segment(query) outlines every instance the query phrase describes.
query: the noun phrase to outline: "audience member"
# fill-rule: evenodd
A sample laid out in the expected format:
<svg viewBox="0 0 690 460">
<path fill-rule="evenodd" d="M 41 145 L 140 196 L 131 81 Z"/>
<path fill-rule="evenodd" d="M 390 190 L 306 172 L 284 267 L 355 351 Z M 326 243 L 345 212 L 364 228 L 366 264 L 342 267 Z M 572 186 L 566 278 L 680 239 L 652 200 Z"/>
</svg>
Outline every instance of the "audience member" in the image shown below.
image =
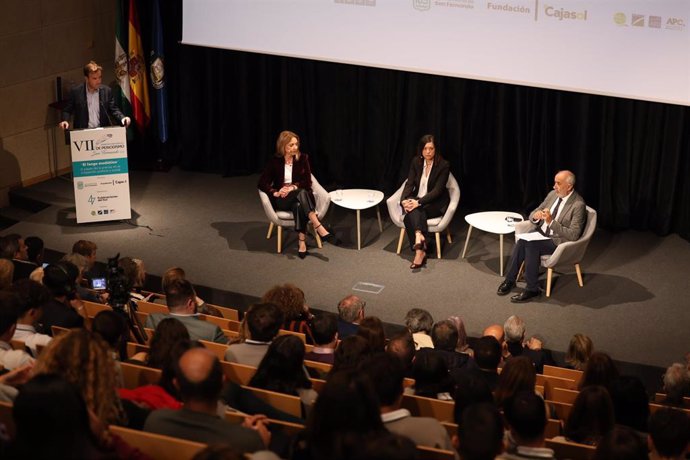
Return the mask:
<svg viewBox="0 0 690 460">
<path fill-rule="evenodd" d="M 444 400 L 452 400 L 452 395 L 453 383 L 444 360 L 438 353 L 420 353 L 418 352 L 413 363 L 412 376 L 415 380 L 414 391 L 414 395 Z"/>
<path fill-rule="evenodd" d="M 507 349 L 507 345 L 505 339 L 505 335 L 504 330 L 502 325 L 494 324 L 487 327 L 482 333 L 482 337 L 490 336 L 495 338 L 499 343 L 501 347 L 501 360 L 500 364 L 502 364 L 506 359 L 510 357 L 510 354 Z"/>
<path fill-rule="evenodd" d="M 292 284 L 287 283 L 283 285 L 277 285 L 273 287 L 263 295 L 262 302 L 267 303 L 272 303 L 280 308 L 284 316 L 284 320 L 283 329 L 305 334 L 308 343 L 313 344 L 314 342 L 311 330 L 311 320 L 313 316 L 310 311 L 306 303 L 304 292 L 299 288 Z"/>
<path fill-rule="evenodd" d="M 26 351 L 13 349 L 10 343 L 14 335 L 19 314 L 20 308 L 19 300 L 15 294 L 7 291 L 0 291 L 0 365 L 6 369 L 11 370 L 34 362 L 33 358 Z"/>
<path fill-rule="evenodd" d="M 356 450 L 359 450 L 350 457 L 353 460 L 369 460 L 373 459 L 388 460 L 420 460 L 419 452 L 414 442 L 408 437 L 393 433 L 388 433 L 384 432 L 368 439 Z"/>
<path fill-rule="evenodd" d="M 503 460 L 530 459 L 536 458 L 543 459 L 555 459 L 553 450 L 545 447 L 545 430 L 547 422 L 547 417 L 544 402 L 533 390 L 529 391 L 521 391 L 516 393 L 507 400 L 504 405 L 504 414 L 509 430 L 509 440 L 506 452 L 497 458 Z"/>
<path fill-rule="evenodd" d="M 228 422 L 218 415 L 218 402 L 223 382 L 223 375 L 220 363 L 213 353 L 203 348 L 194 348 L 184 353 L 178 361 L 175 374 L 176 383 L 184 405 L 180 410 L 162 409 L 153 411 L 147 419 L 144 427 L 145 431 L 211 444 L 227 444 L 243 453 L 249 453 L 264 449 L 269 444 L 270 434 L 264 425 L 262 416 L 248 416 L 243 425 L 239 425 Z"/>
<path fill-rule="evenodd" d="M 27 247 L 22 237 L 18 234 L 10 234 L 0 238 L 0 258 L 10 259 L 14 265 L 13 278 L 13 282 L 21 279 L 28 278 L 32 271 L 36 269 L 37 265 L 28 260 L 28 256 Z"/>
<path fill-rule="evenodd" d="M 172 317 L 161 320 L 158 324 L 151 338 L 148 352 L 140 352 L 133 356 L 130 360 L 143 362 L 146 366 L 161 369 L 170 363 L 170 352 L 174 344 L 184 340 L 191 341 L 189 333 L 184 324 L 177 319 Z"/>
<path fill-rule="evenodd" d="M 564 427 L 564 438 L 569 441 L 582 444 L 597 445 L 601 438 L 614 427 L 614 417 L 613 404 L 607 390 L 603 386 L 591 385 L 580 391 L 573 405 L 572 409 Z"/>
<path fill-rule="evenodd" d="M 616 424 L 627 426 L 639 432 L 643 438 L 647 430 L 647 423 L 649 416 L 649 397 L 643 384 L 638 377 L 624 375 L 613 381 L 609 390 L 613 404 Z"/>
<path fill-rule="evenodd" d="M 20 367 L 18 367 L 10 371 L 2 371 L 5 373 L 0 373 L 0 401 L 11 403 L 15 400 L 18 394 L 18 387 L 26 383 L 32 376 L 34 364 L 31 362 Z M 2 441 L 0 438 L 0 453 L 2 453 Z"/>
<path fill-rule="evenodd" d="M 84 240 L 79 240 L 74 243 L 72 249 L 72 253 L 79 254 L 83 256 L 87 259 L 88 267 L 89 271 L 93 269 L 95 265 L 97 254 L 97 247 L 96 243 L 90 241 Z"/>
<path fill-rule="evenodd" d="M 578 370 L 584 370 L 589 359 L 593 351 L 593 345 L 591 339 L 587 336 L 576 332 L 571 339 L 565 357 L 565 367 Z"/>
<path fill-rule="evenodd" d="M 181 279 L 172 282 L 166 291 L 166 299 L 170 313 L 155 313 L 149 314 L 146 323 L 146 327 L 155 329 L 160 321 L 167 318 L 174 317 L 184 324 L 187 329 L 192 340 L 205 340 L 220 343 L 227 344 L 227 339 L 221 330 L 218 325 L 199 318 L 196 308 L 196 295 L 193 287 L 189 281 Z"/>
<path fill-rule="evenodd" d="M 499 378 L 498 371 L 498 366 L 501 360 L 501 347 L 498 341 L 494 337 L 489 335 L 480 338 L 475 341 L 474 348 L 474 361 L 476 365 L 460 371 L 451 372 L 451 374 L 457 382 L 463 374 L 470 374 L 475 375 L 483 379 L 488 385 L 491 391 L 495 390 Z"/>
<path fill-rule="evenodd" d="M 392 355 L 385 353 L 379 353 L 372 356 L 360 364 L 359 370 L 369 377 L 373 385 L 380 404 L 381 417 L 385 428 L 391 432 L 409 437 L 416 444 L 441 449 L 449 450 L 453 449 L 450 439 L 445 429 L 436 418 L 424 417 L 415 417 L 406 409 L 401 408 L 403 392 L 404 369 L 399 359 Z"/>
<path fill-rule="evenodd" d="M 53 339 L 49 335 L 38 333 L 36 328 L 41 319 L 43 309 L 43 305 L 49 301 L 51 297 L 50 291 L 44 286 L 36 282 L 29 279 L 18 280 L 13 286 L 12 291 L 16 294 L 19 304 L 19 315 L 15 332 L 12 338 L 23 341 L 30 350 L 34 357 L 38 356 L 37 346 L 45 346 Z"/>
<path fill-rule="evenodd" d="M 651 416 L 648 425 L 649 429 L 648 446 L 651 452 L 650 456 L 650 460 L 658 460 L 662 459 L 677 460 L 685 459 L 688 451 L 690 440 L 690 417 L 683 411 L 670 408 L 657 409 Z"/>
<path fill-rule="evenodd" d="M 356 334 L 359 326 L 359 322 L 364 318 L 366 302 L 357 296 L 353 295 L 349 295 L 341 300 L 338 304 L 338 334 L 340 339 L 342 340 L 352 335 Z"/>
<path fill-rule="evenodd" d="M 489 403 L 495 406 L 492 392 L 485 380 L 473 373 L 462 374 L 461 379 L 457 382 L 454 395 L 455 404 L 454 411 L 454 419 L 459 426 L 463 418 L 463 412 L 469 407 L 475 404 L 484 403 Z"/>
<path fill-rule="evenodd" d="M 95 292 L 91 289 L 83 275 L 87 271 L 89 267 L 87 259 L 83 255 L 76 253 L 65 254 L 61 260 L 72 263 L 78 270 L 78 275 L 76 281 L 76 291 L 79 298 L 87 301 L 99 303 L 105 303 L 105 299 L 100 294 Z"/>
<path fill-rule="evenodd" d="M 513 395 L 523 391 L 535 391 L 536 377 L 536 373 L 533 365 L 529 358 L 525 356 L 518 356 L 507 361 L 503 368 L 498 380 L 494 395 L 496 403 L 499 407 L 505 410 L 504 405 Z"/>
<path fill-rule="evenodd" d="M 367 316 L 361 320 L 357 334 L 367 340 L 369 347 L 371 353 L 385 352 L 386 339 L 382 321 L 378 317 L 372 316 Z"/>
<path fill-rule="evenodd" d="M 675 363 L 668 367 L 663 377 L 663 390 L 666 394 L 663 404 L 679 407 L 684 407 L 684 397 L 690 397 L 690 370 L 685 364 Z"/>
<path fill-rule="evenodd" d="M 468 354 L 460 353 L 456 351 L 458 333 L 454 323 L 448 320 L 444 320 L 436 323 L 433 327 L 431 333 L 433 348 L 426 348 L 420 349 L 417 353 L 417 357 L 423 354 L 428 353 L 438 354 L 444 361 L 448 370 L 451 374 L 474 367 L 474 361 L 470 358 Z"/>
<path fill-rule="evenodd" d="M 30 236 L 25 239 L 25 243 L 27 247 L 27 260 L 35 264 L 37 268 L 43 265 L 44 259 L 44 241 L 40 237 L 34 236 Z"/>
<path fill-rule="evenodd" d="M 504 429 L 501 414 L 493 403 L 479 403 L 469 406 L 462 414 L 462 419 L 455 419 L 458 426 L 458 433 L 455 442 L 461 460 L 495 460 L 503 451 L 503 445 Z"/>
<path fill-rule="evenodd" d="M 76 282 L 78 275 L 78 268 L 71 263 L 63 261 L 47 266 L 44 270 L 43 284 L 48 288 L 52 295 L 52 299 L 43 305 L 42 324 L 42 333 L 52 336 L 52 326 L 58 326 L 64 328 L 78 328 L 83 326 L 85 313 L 83 304 L 76 297 Z"/>
<path fill-rule="evenodd" d="M 456 352 L 468 354 L 471 357 L 473 357 L 474 352 L 472 348 L 470 348 L 467 339 L 467 334 L 465 326 L 463 321 L 461 317 L 457 316 L 452 316 L 447 319 L 454 324 L 457 330 L 458 334 L 458 341 L 455 350 Z"/>
<path fill-rule="evenodd" d="M 13 282 L 14 266 L 11 260 L 7 259 L 0 258 L 0 290 L 9 290 Z"/>
<path fill-rule="evenodd" d="M 328 364 L 333 364 L 334 360 L 334 354 L 338 338 L 338 331 L 337 318 L 334 314 L 324 312 L 316 315 L 312 321 L 312 332 L 314 340 L 314 346 L 312 350 L 304 355 L 306 360 L 321 362 Z"/>
<path fill-rule="evenodd" d="M 304 413 L 308 413 L 318 396 L 306 374 L 303 366 L 305 347 L 301 339 L 293 335 L 284 335 L 276 338 L 272 341 L 256 372 L 250 381 L 250 386 L 300 397 Z"/>
<path fill-rule="evenodd" d="M 271 303 L 260 303 L 250 306 L 245 316 L 245 320 L 249 333 L 249 337 L 242 343 L 231 344 L 225 352 L 225 360 L 231 362 L 257 367 L 266 353 L 272 340 L 277 336 L 280 329 L 284 322 L 284 315 L 279 307 Z"/>
<path fill-rule="evenodd" d="M 129 327 L 124 312 L 118 312 L 111 310 L 102 310 L 96 314 L 92 322 L 91 328 L 92 332 L 100 336 L 109 346 L 113 354 L 113 358 L 117 361 L 123 361 L 127 360 L 127 344 L 129 336 Z"/>
<path fill-rule="evenodd" d="M 595 453 L 592 460 L 647 460 L 649 459 L 646 445 L 642 438 L 633 430 L 624 426 L 616 426 L 604 436 L 597 446 Z"/>
<path fill-rule="evenodd" d="M 433 343 L 430 336 L 430 333 L 434 323 L 432 316 L 428 311 L 417 308 L 413 308 L 407 312 L 404 321 L 404 323 L 413 336 L 413 339 L 415 343 L 415 349 L 418 350 L 421 348 L 433 348 Z"/>
<path fill-rule="evenodd" d="M 542 341 L 533 336 L 525 343 L 525 333 L 526 327 L 524 321 L 516 315 L 512 315 L 505 322 L 504 327 L 507 349 L 511 357 L 526 356 L 531 360 L 536 369 L 537 373 L 543 373 L 543 365 L 556 365 L 550 353 L 542 349 Z"/>
<path fill-rule="evenodd" d="M 329 375 L 329 377 L 335 373 L 344 370 L 351 370 L 356 368 L 361 361 L 367 358 L 371 354 L 368 342 L 363 338 L 357 335 L 354 335 L 342 340 L 336 349 L 334 355 L 334 363 Z"/>
<path fill-rule="evenodd" d="M 412 373 L 412 366 L 415 355 L 415 345 L 411 333 L 407 330 L 403 330 L 393 336 L 387 344 L 386 351 L 398 357 L 401 361 L 404 367 L 405 377 L 411 377 Z"/>
<path fill-rule="evenodd" d="M 601 352 L 593 352 L 586 364 L 579 386 L 580 390 L 589 385 L 600 385 L 605 387 L 610 392 L 611 383 L 619 376 L 618 371 L 613 361 L 608 354 Z"/>
<path fill-rule="evenodd" d="M 181 279 L 186 279 L 186 272 L 180 267 L 172 267 L 165 271 L 161 280 L 161 284 L 162 292 L 165 292 L 167 288 L 174 280 Z M 197 313 L 219 317 L 223 317 L 222 312 L 217 308 L 207 303 L 197 295 L 195 298 L 195 302 L 197 306 Z M 156 295 L 148 300 L 152 302 L 163 305 L 167 305 L 165 298 L 162 296 Z"/>
</svg>

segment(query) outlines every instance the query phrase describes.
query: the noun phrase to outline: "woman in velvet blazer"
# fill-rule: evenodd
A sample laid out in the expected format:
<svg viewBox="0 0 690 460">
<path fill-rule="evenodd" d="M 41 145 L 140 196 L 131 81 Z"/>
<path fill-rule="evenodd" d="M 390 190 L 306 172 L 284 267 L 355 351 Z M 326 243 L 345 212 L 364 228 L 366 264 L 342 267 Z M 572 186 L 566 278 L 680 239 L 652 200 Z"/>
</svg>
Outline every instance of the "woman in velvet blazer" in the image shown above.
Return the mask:
<svg viewBox="0 0 690 460">
<path fill-rule="evenodd" d="M 291 131 L 282 131 L 279 136 L 276 143 L 276 154 L 267 164 L 260 178 L 258 187 L 269 196 L 273 205 L 276 210 L 293 212 L 295 222 L 295 229 L 298 233 L 298 254 L 301 259 L 305 258 L 307 254 L 306 237 L 306 225 L 310 221 L 324 242 L 335 242 L 333 235 L 321 224 L 315 210 L 315 199 L 312 192 L 311 173 L 308 156 L 299 152 L 299 137 Z"/>
<path fill-rule="evenodd" d="M 410 268 L 414 270 L 425 266 L 427 245 L 426 240 L 428 232 L 427 219 L 442 216 L 447 208 L 450 200 L 448 191 L 446 186 L 450 172 L 450 164 L 437 152 L 434 136 L 425 134 L 420 140 L 418 145 L 417 154 L 412 160 L 406 184 L 403 190 L 400 203 L 404 212 L 403 220 L 410 245 L 415 252 L 415 256 Z"/>
</svg>

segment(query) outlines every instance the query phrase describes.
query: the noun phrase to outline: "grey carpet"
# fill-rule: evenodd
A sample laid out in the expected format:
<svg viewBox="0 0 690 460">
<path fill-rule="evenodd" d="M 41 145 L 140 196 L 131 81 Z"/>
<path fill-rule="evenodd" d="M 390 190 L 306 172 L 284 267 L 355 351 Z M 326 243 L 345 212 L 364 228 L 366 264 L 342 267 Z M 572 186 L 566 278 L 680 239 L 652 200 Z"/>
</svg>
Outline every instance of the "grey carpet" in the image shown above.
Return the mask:
<svg viewBox="0 0 690 460">
<path fill-rule="evenodd" d="M 571 336 L 578 331 L 591 336 L 597 349 L 609 352 L 616 360 L 664 367 L 681 359 L 690 349 L 688 334 L 690 303 L 683 292 L 688 280 L 686 264 L 690 257 L 690 244 L 674 234 L 665 238 L 634 231 L 615 233 L 597 229 L 583 264 L 585 288 L 578 287 L 574 272 L 568 271 L 556 279 L 551 298 L 521 305 L 510 304 L 509 300 L 494 293 L 501 280 L 498 274 L 498 237 L 474 230 L 465 260 L 460 257 L 467 229 L 463 217 L 471 204 L 462 202 L 451 227 L 454 243 L 443 247 L 443 260 L 429 259 L 428 267 L 415 274 L 408 269 L 411 253 L 405 248 L 400 256 L 395 254 L 399 230 L 386 219 L 385 202 L 380 205 L 384 224 L 384 234 L 379 233 L 374 209 L 362 211 L 363 250 L 356 250 L 355 212 L 332 205 L 325 220 L 345 242 L 341 247 L 326 245 L 321 250 L 310 247 L 311 255 L 304 260 L 297 259 L 295 233 L 287 233 L 284 254 L 276 254 L 275 233 L 271 240 L 266 240 L 267 223 L 256 190 L 257 176 L 226 178 L 215 175 L 172 170 L 168 173 L 131 172 L 131 192 L 135 226 L 126 223 L 76 224 L 73 218 L 73 195 L 71 182 L 55 179 L 21 190 L 23 195 L 52 204 L 2 233 L 15 231 L 23 235 L 40 235 L 51 249 L 68 252 L 76 239 L 89 239 L 98 243 L 100 260 L 119 252 L 144 259 L 148 272 L 159 275 L 169 266 L 183 266 L 192 282 L 257 298 L 275 283 L 292 282 L 302 287 L 311 306 L 333 312 L 339 299 L 350 293 L 357 282 L 365 282 L 384 286 L 380 295 L 359 293 L 367 302 L 367 313 L 392 323 L 400 323 L 409 307 L 427 308 L 437 320 L 456 314 L 464 318 L 469 335 L 479 335 L 486 324 L 501 323 L 513 313 L 525 318 L 528 335 L 537 334 L 554 350 L 565 350 Z M 505 250 L 508 256 L 513 244 L 509 234 Z"/>
</svg>

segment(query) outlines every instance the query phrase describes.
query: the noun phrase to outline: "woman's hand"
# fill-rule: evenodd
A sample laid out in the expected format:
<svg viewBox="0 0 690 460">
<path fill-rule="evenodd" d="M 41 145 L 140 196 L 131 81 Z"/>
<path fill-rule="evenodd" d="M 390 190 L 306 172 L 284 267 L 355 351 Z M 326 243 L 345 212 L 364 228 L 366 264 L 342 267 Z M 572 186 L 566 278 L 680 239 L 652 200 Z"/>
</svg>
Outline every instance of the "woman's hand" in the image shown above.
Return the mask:
<svg viewBox="0 0 690 460">
<path fill-rule="evenodd" d="M 297 185 L 285 185 L 277 192 L 277 196 L 274 192 L 274 196 L 282 197 L 282 198 L 286 197 L 289 193 L 297 189 Z"/>
<path fill-rule="evenodd" d="M 402 203 L 403 208 L 406 212 L 410 212 L 416 208 L 419 207 L 419 201 L 414 199 L 406 199 L 408 200 L 403 200 Z"/>
</svg>

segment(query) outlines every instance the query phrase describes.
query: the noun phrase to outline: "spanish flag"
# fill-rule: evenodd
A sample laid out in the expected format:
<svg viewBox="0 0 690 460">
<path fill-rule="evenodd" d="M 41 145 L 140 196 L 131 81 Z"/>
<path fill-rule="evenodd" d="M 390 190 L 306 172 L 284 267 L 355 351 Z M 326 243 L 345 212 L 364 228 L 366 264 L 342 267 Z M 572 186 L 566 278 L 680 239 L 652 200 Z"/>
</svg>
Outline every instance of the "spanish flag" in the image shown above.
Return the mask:
<svg viewBox="0 0 690 460">
<path fill-rule="evenodd" d="M 150 122 L 150 110 L 146 67 L 140 32 L 140 27 L 135 0 L 129 0 L 129 22 L 128 37 L 129 59 L 128 65 L 130 86 L 130 99 L 132 107 L 132 112 L 134 120 L 139 130 L 143 132 Z"/>
</svg>

